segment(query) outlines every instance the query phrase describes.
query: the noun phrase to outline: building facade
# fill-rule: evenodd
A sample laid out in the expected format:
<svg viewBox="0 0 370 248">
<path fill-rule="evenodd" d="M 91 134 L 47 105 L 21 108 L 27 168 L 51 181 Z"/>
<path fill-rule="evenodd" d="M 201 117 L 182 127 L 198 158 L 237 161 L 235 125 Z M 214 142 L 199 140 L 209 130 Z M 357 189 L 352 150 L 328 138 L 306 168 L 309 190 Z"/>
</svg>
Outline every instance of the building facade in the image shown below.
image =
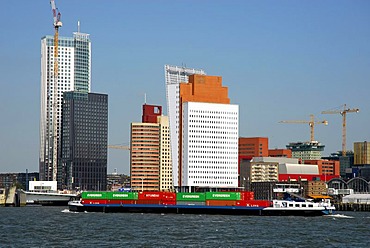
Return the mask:
<svg viewBox="0 0 370 248">
<path fill-rule="evenodd" d="M 268 138 L 266 137 L 240 137 L 239 140 L 239 156 L 260 157 L 267 157 L 268 155 Z"/>
<path fill-rule="evenodd" d="M 133 190 L 140 191 L 173 191 L 172 174 L 172 164 L 170 146 L 169 121 L 167 116 L 162 116 L 162 106 L 144 104 L 143 107 L 142 123 L 131 123 L 131 154 L 130 158 L 131 178 L 131 185 Z"/>
<path fill-rule="evenodd" d="M 159 159 L 160 149 L 160 125 L 157 123 L 131 123 L 131 136 L 130 165 L 131 185 L 131 189 L 137 191 L 159 191 L 159 167 L 160 163 Z"/>
<path fill-rule="evenodd" d="M 311 141 L 309 142 L 301 142 L 289 143 L 286 147 L 292 151 L 292 158 L 298 158 L 302 160 L 303 164 L 305 160 L 316 160 L 321 159 L 322 155 L 322 151 L 323 151 L 325 146 L 320 143 L 320 142 L 315 141 Z"/>
<path fill-rule="evenodd" d="M 53 150 L 54 142 L 53 138 L 57 137 L 57 144 L 59 144 L 61 116 L 62 108 L 62 100 L 63 92 L 69 91 L 90 92 L 91 82 L 91 44 L 89 34 L 81 33 L 78 32 L 73 34 L 73 37 L 59 37 L 58 50 L 58 64 L 59 66 L 57 82 L 57 98 L 54 99 L 54 36 L 46 36 L 41 39 L 41 95 L 40 128 L 40 143 L 39 166 L 40 180 L 56 180 L 57 169 L 54 165 L 58 163 L 53 163 Z M 54 136 L 53 129 L 53 106 L 56 106 L 56 130 L 57 132 Z"/>
<path fill-rule="evenodd" d="M 355 142 L 354 145 L 354 165 L 370 165 L 370 144 L 367 144 L 369 143 L 365 141 L 363 142 Z"/>
<path fill-rule="evenodd" d="M 167 108 L 169 121 L 170 131 L 171 154 L 173 167 L 172 174 L 173 172 L 173 181 L 176 186 L 178 185 L 179 177 L 178 169 L 180 161 L 179 154 L 179 120 L 180 112 L 179 114 L 180 104 L 180 83 L 187 83 L 190 75 L 197 74 L 202 75 L 206 75 L 205 71 L 201 69 L 186 68 L 182 66 L 178 66 L 164 65 L 165 74 L 166 94 L 167 104 Z"/>
<path fill-rule="evenodd" d="M 207 187 L 211 188 L 224 187 L 238 187 L 238 105 L 193 102 L 187 102 L 183 104 L 182 132 L 181 145 L 182 143 L 181 180 L 182 187 Z"/>
<path fill-rule="evenodd" d="M 321 175 L 331 176 L 335 176 L 339 177 L 340 175 L 340 163 L 339 161 L 327 160 L 320 159 L 318 160 L 305 160 L 305 164 L 309 164 L 318 165 L 319 173 Z"/>
<path fill-rule="evenodd" d="M 181 114 L 179 120 L 180 126 L 179 131 L 180 135 L 179 144 L 179 155 L 181 159 L 178 167 L 173 170 L 177 170 L 178 177 L 174 184 L 182 190 L 191 190 L 196 187 L 206 187 L 210 188 L 225 187 L 238 187 L 238 140 L 239 106 L 231 104 L 228 95 L 228 88 L 222 85 L 222 77 L 201 75 L 194 74 L 189 76 L 189 83 L 180 83 L 180 106 L 179 111 Z"/>
<path fill-rule="evenodd" d="M 269 149 L 268 152 L 268 156 L 271 157 L 281 157 L 292 158 L 292 151 L 288 149 Z"/>
<path fill-rule="evenodd" d="M 61 140 L 60 162 L 58 165 L 58 188 L 74 190 L 78 188 L 82 190 L 106 190 L 107 184 L 107 160 L 108 126 L 108 96 L 104 94 L 73 92 L 65 92 L 63 98 Z"/>
<path fill-rule="evenodd" d="M 170 141 L 169 123 L 168 116 L 161 116 L 156 118 L 160 126 L 160 154 L 159 156 L 160 162 L 159 189 L 161 191 L 173 191 L 172 165 Z"/>
</svg>

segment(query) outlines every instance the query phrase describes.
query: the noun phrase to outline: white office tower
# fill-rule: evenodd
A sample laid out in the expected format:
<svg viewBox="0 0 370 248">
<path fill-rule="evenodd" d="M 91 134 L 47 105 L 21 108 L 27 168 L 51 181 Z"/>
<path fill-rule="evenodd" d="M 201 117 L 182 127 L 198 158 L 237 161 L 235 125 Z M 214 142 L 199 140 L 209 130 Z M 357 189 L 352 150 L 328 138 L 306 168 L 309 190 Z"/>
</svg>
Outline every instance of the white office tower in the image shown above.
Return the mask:
<svg viewBox="0 0 370 248">
<path fill-rule="evenodd" d="M 57 97 L 57 136 L 59 145 L 59 139 L 61 120 L 61 109 L 63 92 L 70 91 L 76 91 L 86 93 L 90 92 L 91 82 L 91 42 L 88 34 L 77 32 L 71 37 L 59 37 L 58 48 L 58 64 L 59 66 L 57 84 L 58 84 Z M 46 36 L 41 39 L 41 101 L 40 124 L 40 149 L 39 166 L 40 180 L 47 181 L 55 180 L 56 170 L 53 166 L 53 104 L 54 98 L 53 94 L 54 86 L 54 36 Z"/>
<path fill-rule="evenodd" d="M 189 75 L 198 74 L 203 75 L 207 74 L 201 69 L 196 69 L 188 68 L 177 66 L 165 65 L 165 79 L 166 87 L 167 109 L 169 119 L 171 148 L 172 168 L 173 168 L 172 175 L 175 188 L 178 184 L 179 152 L 179 90 L 180 92 L 179 85 L 181 83 L 188 83 L 188 79 Z"/>
<path fill-rule="evenodd" d="M 182 120 L 183 124 L 182 130 L 182 181 L 181 185 L 189 188 L 193 186 L 216 188 L 221 187 L 228 187 L 226 188 L 238 187 L 238 120 L 239 106 L 231 104 L 205 103 L 201 102 L 185 102 L 183 105 L 183 116 Z"/>
</svg>

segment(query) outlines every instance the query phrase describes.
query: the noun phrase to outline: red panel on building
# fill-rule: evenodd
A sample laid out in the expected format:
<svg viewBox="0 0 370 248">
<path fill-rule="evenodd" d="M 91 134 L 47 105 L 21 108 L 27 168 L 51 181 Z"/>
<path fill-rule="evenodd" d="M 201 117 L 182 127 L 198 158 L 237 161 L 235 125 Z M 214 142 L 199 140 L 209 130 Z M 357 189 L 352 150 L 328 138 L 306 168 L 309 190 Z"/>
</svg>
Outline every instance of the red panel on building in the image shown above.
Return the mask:
<svg viewBox="0 0 370 248">
<path fill-rule="evenodd" d="M 162 114 L 162 106 L 154 105 L 150 105 L 144 104 L 143 107 L 142 123 L 157 123 L 157 116 L 161 116 Z"/>
<path fill-rule="evenodd" d="M 298 181 L 302 180 L 309 181 L 315 181 L 319 180 L 324 181 L 328 181 L 332 179 L 333 178 L 337 178 L 340 176 L 330 175 L 322 175 L 304 174 L 279 174 L 279 181 L 292 181 L 290 180 Z"/>
</svg>

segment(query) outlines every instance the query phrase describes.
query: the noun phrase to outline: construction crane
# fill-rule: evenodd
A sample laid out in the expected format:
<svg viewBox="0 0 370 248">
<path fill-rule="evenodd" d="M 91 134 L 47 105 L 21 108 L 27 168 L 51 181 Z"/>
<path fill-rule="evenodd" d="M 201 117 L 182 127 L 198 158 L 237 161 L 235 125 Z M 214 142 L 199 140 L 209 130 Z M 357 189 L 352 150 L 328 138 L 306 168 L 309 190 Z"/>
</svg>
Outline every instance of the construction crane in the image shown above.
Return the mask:
<svg viewBox="0 0 370 248">
<path fill-rule="evenodd" d="M 299 124 L 309 124 L 310 128 L 310 140 L 311 142 L 315 141 L 314 136 L 314 128 L 315 124 L 323 124 L 328 125 L 328 121 L 325 120 L 321 121 L 315 121 L 314 116 L 312 113 L 310 116 L 310 120 L 294 120 L 280 121 L 279 123 Z"/>
<path fill-rule="evenodd" d="M 52 176 L 53 181 L 57 181 L 57 161 L 58 131 L 57 120 L 58 98 L 58 46 L 59 28 L 62 27 L 61 14 L 56 7 L 55 2 L 56 1 L 52 0 L 50 2 L 53 14 L 53 24 L 55 32 L 54 33 L 54 77 L 53 90 L 52 113 L 52 117 L 53 143 Z"/>
<path fill-rule="evenodd" d="M 341 114 L 343 119 L 342 122 L 342 156 L 346 156 L 346 114 L 349 113 L 358 113 L 360 109 L 356 108 L 352 108 L 354 109 L 347 108 L 346 104 L 345 104 L 341 106 L 343 108 L 339 110 L 332 110 L 322 111 L 322 114 Z"/>
</svg>

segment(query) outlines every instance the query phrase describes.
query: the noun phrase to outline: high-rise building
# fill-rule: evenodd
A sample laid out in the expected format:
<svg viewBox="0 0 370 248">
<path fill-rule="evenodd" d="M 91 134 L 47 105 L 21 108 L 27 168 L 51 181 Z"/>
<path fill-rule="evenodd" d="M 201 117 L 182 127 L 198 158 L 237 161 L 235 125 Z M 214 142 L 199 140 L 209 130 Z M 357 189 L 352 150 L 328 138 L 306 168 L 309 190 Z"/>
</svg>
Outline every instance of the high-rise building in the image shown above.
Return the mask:
<svg viewBox="0 0 370 248">
<path fill-rule="evenodd" d="M 186 190 L 192 191 L 196 187 L 210 188 L 231 187 L 238 187 L 238 133 L 239 105 L 230 104 L 228 96 L 228 88 L 222 85 L 222 77 L 199 75 L 195 74 L 189 76 L 189 83 L 180 83 L 179 127 L 179 155 L 180 159 L 178 167 L 173 168 L 174 172 L 176 171 L 178 177 L 174 182 L 174 186 Z"/>
<path fill-rule="evenodd" d="M 159 159 L 160 141 L 159 132 L 160 128 L 158 123 L 131 123 L 131 138 L 130 142 L 131 146 L 130 153 L 130 164 L 131 186 L 132 190 L 143 191 L 159 191 Z"/>
<path fill-rule="evenodd" d="M 64 92 L 63 97 L 61 132 L 61 157 L 58 166 L 58 188 L 89 190 L 106 190 L 107 182 L 107 160 L 108 126 L 108 95 L 104 94 L 75 92 Z"/>
<path fill-rule="evenodd" d="M 201 69 L 196 69 L 177 66 L 166 65 L 164 66 L 165 72 L 166 96 L 167 100 L 167 108 L 169 121 L 170 131 L 170 137 L 171 153 L 173 169 L 173 182 L 177 185 L 179 174 L 178 176 L 179 156 L 179 124 L 180 92 L 180 83 L 187 83 L 190 75 L 196 74 L 205 75 L 206 73 Z"/>
<path fill-rule="evenodd" d="M 362 142 L 354 142 L 354 165 L 370 165 L 370 144 L 366 141 Z"/>
<path fill-rule="evenodd" d="M 143 107 L 142 123 L 131 123 L 131 146 L 130 163 L 131 187 L 133 190 L 144 191 L 170 191 L 173 189 L 172 182 L 172 167 L 170 149 L 169 126 L 167 116 L 162 116 L 162 106 L 144 104 Z"/>
<path fill-rule="evenodd" d="M 53 167 L 53 136 L 57 137 L 59 145 L 60 130 L 62 99 L 63 92 L 69 91 L 90 92 L 91 82 L 91 42 L 88 34 L 77 32 L 71 37 L 59 37 L 58 48 L 58 62 L 59 66 L 57 84 L 58 84 L 57 95 L 57 109 L 56 111 L 57 115 L 56 120 L 57 134 L 53 135 L 53 108 L 54 98 L 53 94 L 54 88 L 54 36 L 46 36 L 41 39 L 41 100 L 40 123 L 40 147 L 39 164 L 40 180 L 54 180 L 57 173 Z"/>
</svg>

